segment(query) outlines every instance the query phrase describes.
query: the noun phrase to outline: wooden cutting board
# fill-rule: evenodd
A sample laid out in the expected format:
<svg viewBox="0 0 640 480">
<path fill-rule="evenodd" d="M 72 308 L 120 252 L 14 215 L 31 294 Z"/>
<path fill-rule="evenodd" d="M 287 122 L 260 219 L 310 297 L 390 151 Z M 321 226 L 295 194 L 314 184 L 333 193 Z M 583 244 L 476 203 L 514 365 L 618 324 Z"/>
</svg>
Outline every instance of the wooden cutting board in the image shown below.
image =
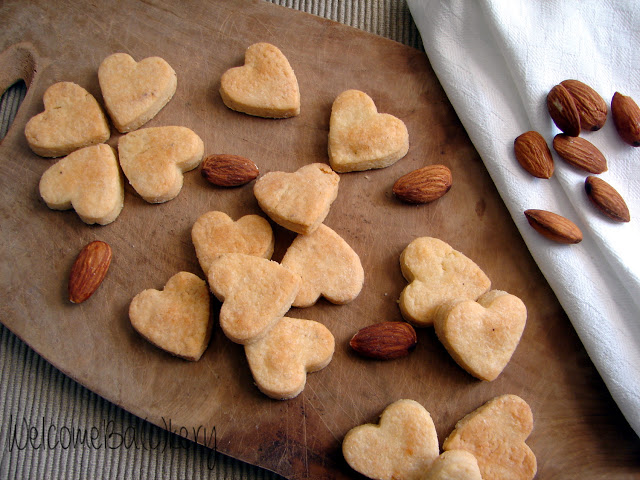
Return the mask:
<svg viewBox="0 0 640 480">
<path fill-rule="evenodd" d="M 536 425 L 528 442 L 538 458 L 539 478 L 640 478 L 640 443 L 616 407 L 556 299 L 527 250 L 480 159 L 450 105 L 424 54 L 403 45 L 316 17 L 261 2 L 239 0 L 200 2 L 40 2 L 4 1 L 1 7 L 0 86 L 3 90 L 21 77 L 30 87 L 13 125 L 0 147 L 0 177 L 2 322 L 57 368 L 106 399 L 155 424 L 213 447 L 210 431 L 216 427 L 216 450 L 294 479 L 354 477 L 341 455 L 341 439 L 351 427 L 375 420 L 385 406 L 403 397 L 417 400 L 430 411 L 442 443 L 458 419 L 496 395 L 514 392 L 532 406 Z M 127 311 L 132 297 L 145 288 L 161 288 L 170 276 L 184 269 L 203 277 L 190 240 L 191 225 L 208 210 L 222 210 L 234 218 L 260 211 L 250 185 L 232 189 L 213 188 L 196 170 L 187 174 L 181 195 L 166 204 L 149 205 L 127 186 L 123 213 L 109 226 L 86 226 L 74 212 L 49 211 L 38 195 L 39 177 L 55 160 L 39 158 L 27 147 L 23 132 L 27 120 L 41 111 L 44 90 L 57 81 L 75 81 L 102 101 L 96 75 L 100 61 L 113 52 L 127 52 L 137 60 L 156 55 L 165 58 L 178 74 L 176 97 L 146 126 L 183 125 L 193 129 L 204 141 L 206 154 L 229 153 L 251 157 L 263 172 L 293 171 L 310 162 L 327 162 L 328 122 L 333 99 L 349 87 L 367 91 L 380 110 L 402 118 L 410 133 L 411 148 L 406 158 L 383 170 L 341 175 L 339 194 L 325 223 L 338 232 L 360 255 L 366 275 L 364 290 L 353 303 L 338 307 L 322 300 L 312 308 L 293 311 L 291 315 L 323 322 L 336 336 L 336 353 L 329 367 L 309 376 L 305 392 L 291 401 L 274 401 L 261 394 L 254 385 L 241 347 L 226 339 L 216 324 L 209 350 L 197 364 L 174 358 L 150 345 L 130 328 Z M 419 346 L 409 357 L 389 362 L 365 360 L 351 353 L 347 342 L 358 329 L 375 322 L 401 319 L 396 301 L 405 283 L 399 269 L 399 254 L 410 241 L 419 236 L 437 236 L 475 260 L 491 278 L 494 286 L 520 296 L 528 307 L 528 323 L 517 351 L 501 376 L 491 383 L 475 380 L 453 362 L 430 328 L 418 331 Z M 218 97 L 219 80 L 225 69 L 242 64 L 245 48 L 259 40 L 276 44 L 286 55 L 297 74 L 302 98 L 301 115 L 284 121 L 255 118 L 228 110 Z M 97 293 L 84 304 L 72 305 L 65 298 L 70 265 L 82 247 L 96 238 L 111 244 L 114 254 L 111 270 Z M 395 179 L 414 169 L 439 162 L 453 170 L 453 188 L 444 198 L 426 206 L 400 204 L 390 192 Z M 274 259 L 279 260 L 294 236 L 274 224 L 277 245 Z M 115 146 L 119 135 L 114 131 L 109 143 Z"/>
</svg>

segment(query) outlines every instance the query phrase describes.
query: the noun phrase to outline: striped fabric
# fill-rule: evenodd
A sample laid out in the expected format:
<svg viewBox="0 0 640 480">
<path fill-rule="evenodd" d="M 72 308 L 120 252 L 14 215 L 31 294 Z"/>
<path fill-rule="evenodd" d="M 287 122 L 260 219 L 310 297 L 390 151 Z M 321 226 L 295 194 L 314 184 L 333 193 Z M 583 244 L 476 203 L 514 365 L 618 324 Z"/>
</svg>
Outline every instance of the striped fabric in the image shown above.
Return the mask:
<svg viewBox="0 0 640 480">
<path fill-rule="evenodd" d="M 74 382 L 33 351 L 7 329 L 0 324 L 0 479 L 105 479 L 122 480 L 178 479 L 273 480 L 282 477 L 235 460 L 191 442 L 187 442 L 128 413 Z M 419 34 L 404 0 L 269 0 L 273 3 L 328 18 L 423 50 Z M 26 93 L 26 88 L 23 83 L 6 90 L 0 101 L 0 139 L 4 137 Z M 127 432 L 133 432 L 152 448 L 125 448 Z M 41 436 L 30 444 L 25 434 L 32 426 Z M 112 444 L 101 441 L 111 433 Z M 97 439 L 90 445 L 91 434 Z"/>
</svg>

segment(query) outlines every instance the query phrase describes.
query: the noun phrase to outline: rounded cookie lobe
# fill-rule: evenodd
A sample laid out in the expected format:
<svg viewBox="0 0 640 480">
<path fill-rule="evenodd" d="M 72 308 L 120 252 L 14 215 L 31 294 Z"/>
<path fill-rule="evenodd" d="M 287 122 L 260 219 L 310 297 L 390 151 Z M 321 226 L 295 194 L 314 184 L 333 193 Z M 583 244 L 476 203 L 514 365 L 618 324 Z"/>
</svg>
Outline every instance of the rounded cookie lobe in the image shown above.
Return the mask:
<svg viewBox="0 0 640 480">
<path fill-rule="evenodd" d="M 421 480 L 483 480 L 475 457 L 470 452 L 463 450 L 450 450 L 442 453 L 433 463 L 425 475 Z"/>
</svg>

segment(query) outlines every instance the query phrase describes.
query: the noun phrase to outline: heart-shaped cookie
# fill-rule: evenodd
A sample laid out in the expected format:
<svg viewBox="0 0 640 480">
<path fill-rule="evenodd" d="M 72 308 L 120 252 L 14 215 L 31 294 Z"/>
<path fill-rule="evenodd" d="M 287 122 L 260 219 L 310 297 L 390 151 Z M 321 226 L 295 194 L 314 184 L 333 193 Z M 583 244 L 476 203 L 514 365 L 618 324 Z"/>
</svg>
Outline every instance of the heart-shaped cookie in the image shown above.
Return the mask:
<svg viewBox="0 0 640 480">
<path fill-rule="evenodd" d="M 61 159 L 45 171 L 39 183 L 39 190 L 41 196 L 50 209 L 61 210 L 74 209 L 84 223 L 91 224 L 97 223 L 103 225 L 113 222 L 118 216 L 123 208 L 124 196 L 124 188 L 122 178 L 114 150 L 106 144 L 100 144 L 80 149 Z"/>
<path fill-rule="evenodd" d="M 403 121 L 389 114 L 382 114 L 378 113 L 375 103 L 366 93 L 356 90 L 347 90 L 339 95 L 334 101 L 330 118 L 328 149 L 331 167 L 338 172 L 360 171 L 388 167 L 396 162 L 407 154 L 409 147 L 409 138 L 406 126 Z"/>
<path fill-rule="evenodd" d="M 228 70 L 222 75 L 220 93 L 223 101 L 227 107 L 233 110 L 256 116 L 268 118 L 285 118 L 295 116 L 300 113 L 300 96 L 297 78 L 287 59 L 281 51 L 273 45 L 266 43 L 258 43 L 250 46 L 245 52 L 245 64 L 240 67 L 235 67 Z"/>
<path fill-rule="evenodd" d="M 274 249 L 274 237 L 272 229 L 268 221 L 257 215 L 246 215 L 234 222 L 227 214 L 219 211 L 210 211 L 200 216 L 193 225 L 191 234 L 197 257 L 204 273 L 208 274 L 210 264 L 215 258 L 224 253 L 242 253 L 270 259 Z"/>
<path fill-rule="evenodd" d="M 220 311 L 219 319 L 222 330 L 231 341 L 242 344 L 249 344 L 259 339 L 288 311 L 300 288 L 301 280 L 299 276 L 276 262 L 259 257 L 238 253 L 225 253 L 213 260 L 209 266 L 208 281 L 212 292 L 223 304 Z"/>
<path fill-rule="evenodd" d="M 455 361 L 470 374 L 482 380 L 491 381 L 498 377 L 510 360 L 520 340 L 526 323 L 527 313 L 526 306 L 518 297 L 499 290 L 493 290 L 483 295 L 476 301 L 470 300 L 442 305 L 436 313 L 434 325 L 438 337 Z"/>
<path fill-rule="evenodd" d="M 283 317 L 268 332 L 265 336 L 253 343 L 245 346 L 245 353 L 254 379 L 259 389 L 268 396 L 275 399 L 288 399 L 296 397 L 303 390 L 306 383 L 307 373 L 315 372 L 324 368 L 330 363 L 334 352 L 335 342 L 333 335 L 324 325 L 314 321 L 287 317 Z"/>
<path fill-rule="evenodd" d="M 383 411 L 378 425 L 372 424 L 361 425 L 350 430 L 343 440 L 342 449 L 344 457 L 349 465 L 355 470 L 372 479 L 387 480 L 406 479 L 404 480 L 420 479 L 438 456 L 439 450 L 437 435 L 433 421 L 428 411 L 414 400 L 404 399 L 392 403 Z"/>
<path fill-rule="evenodd" d="M 168 201 L 174 198 L 179 194 L 183 184 L 183 173 L 192 170 L 198 166 L 202 159 L 204 152 L 204 145 L 200 137 L 194 132 L 186 127 L 176 126 L 166 126 L 141 129 L 127 134 L 120 138 L 118 144 L 118 151 L 120 164 L 125 175 L 136 192 L 145 200 L 150 203 L 160 203 Z"/>
<path fill-rule="evenodd" d="M 434 462 L 422 480 L 483 480 L 476 460 L 473 454 L 464 450 L 449 450 L 441 454 Z"/>
<path fill-rule="evenodd" d="M 358 255 L 337 233 L 322 223 L 315 231 L 307 235 L 297 235 L 281 261 L 282 265 L 300 275 L 302 279 L 302 285 L 293 304 L 294 307 L 307 307 L 313 305 L 321 295 L 331 302 L 337 304 L 345 304 L 355 299 L 361 291 L 364 280 L 364 272 Z"/>
<path fill-rule="evenodd" d="M 443 443 L 443 451 L 462 449 L 472 453 L 476 457 L 483 480 L 529 480 L 535 477 L 537 469 L 536 456 L 524 442 L 533 429 L 533 417 L 529 405 L 521 398 L 515 395 L 509 394 L 494 398 L 473 412 L 467 415 L 457 423 L 453 432 Z"/>
<path fill-rule="evenodd" d="M 83 88 L 73 82 L 60 82 L 50 86 L 43 95 L 44 111 L 30 119 L 25 126 L 25 135 L 28 143 L 33 152 L 44 157 L 58 157 L 67 155 L 77 149 L 106 142 L 110 136 L 110 129 L 105 115 L 94 97 Z"/>
<path fill-rule="evenodd" d="M 311 233 L 322 223 L 329 212 L 330 206 L 337 196 L 338 192 L 339 177 L 328 165 L 320 163 L 314 163 L 305 166 L 293 173 L 281 172 L 269 172 L 258 179 L 254 186 L 254 194 L 262 210 L 273 220 L 280 225 L 296 233 L 307 234 Z"/>
<path fill-rule="evenodd" d="M 400 262 L 403 275 L 409 283 L 400 295 L 399 304 L 402 315 L 408 321 L 417 326 L 428 326 L 433 324 L 436 312 L 439 306 L 444 303 L 469 299 L 474 300 L 489 290 L 491 282 L 484 272 L 470 259 L 441 240 L 430 237 L 421 237 L 414 240 L 405 248 L 400 257 Z"/>
<path fill-rule="evenodd" d="M 176 356 L 192 361 L 197 361 L 207 348 L 212 330 L 212 321 L 210 313 L 210 295 L 205 282 L 195 275 L 187 272 L 180 272 L 170 278 L 162 291 L 152 289 L 144 290 L 134 297 L 130 305 L 129 312 L 130 321 L 135 330 L 152 344 Z"/>
<path fill-rule="evenodd" d="M 115 53 L 104 59 L 98 70 L 98 77 L 105 105 L 111 119 L 116 129 L 122 133 L 133 131 L 140 127 L 150 120 L 172 99 L 177 87 L 177 76 L 172 67 L 164 60 L 158 57 L 150 57 L 138 62 L 126 53 Z"/>
</svg>

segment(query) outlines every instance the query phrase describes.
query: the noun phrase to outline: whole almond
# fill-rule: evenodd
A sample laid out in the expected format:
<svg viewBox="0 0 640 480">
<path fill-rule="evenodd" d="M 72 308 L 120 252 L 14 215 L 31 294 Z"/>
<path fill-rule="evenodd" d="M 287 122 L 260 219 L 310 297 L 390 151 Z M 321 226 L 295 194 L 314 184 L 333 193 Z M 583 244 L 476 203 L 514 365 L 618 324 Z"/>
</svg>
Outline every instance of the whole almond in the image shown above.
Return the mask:
<svg viewBox="0 0 640 480">
<path fill-rule="evenodd" d="M 616 92 L 612 98 L 611 107 L 614 124 L 618 133 L 623 140 L 630 145 L 636 147 L 640 146 L 640 109 L 634 100 L 630 97 Z"/>
<path fill-rule="evenodd" d="M 534 229 L 547 238 L 559 243 L 570 244 L 575 244 L 581 242 L 583 238 L 582 232 L 573 222 L 562 216 L 545 210 L 529 209 L 524 212 L 529 223 Z"/>
<path fill-rule="evenodd" d="M 553 87 L 547 96 L 547 108 L 553 121 L 561 131 L 568 135 L 577 137 L 580 133 L 581 128 L 580 121 L 580 117 L 574 100 L 570 93 L 564 86 L 559 84 Z"/>
<path fill-rule="evenodd" d="M 413 327 L 405 322 L 393 321 L 395 322 L 384 322 L 364 327 L 355 334 L 350 341 L 351 348 L 361 355 L 366 357 L 383 360 L 395 359 L 405 356 L 414 349 L 417 343 L 417 336 Z"/>
<path fill-rule="evenodd" d="M 535 177 L 547 179 L 553 175 L 554 171 L 554 162 L 549 148 L 545 140 L 542 135 L 535 131 L 530 131 L 522 134 L 515 139 L 514 144 L 514 149 L 516 158 L 522 167 Z"/>
<path fill-rule="evenodd" d="M 561 82 L 561 85 L 564 86 L 573 98 L 580 118 L 581 130 L 597 131 L 605 125 L 608 111 L 607 103 L 592 87 L 578 80 L 569 79 Z"/>
<path fill-rule="evenodd" d="M 573 137 L 563 134 L 557 134 L 553 141 L 553 147 L 560 157 L 572 165 L 590 173 L 598 174 L 607 171 L 607 163 L 606 159 L 599 149 L 589 141 L 579 137 Z"/>
<path fill-rule="evenodd" d="M 622 222 L 630 222 L 630 216 L 629 210 L 622 196 L 607 182 L 595 176 L 588 176 L 585 181 L 585 188 L 587 196 L 595 206 L 611 219 Z"/>
<path fill-rule="evenodd" d="M 78 255 L 72 266 L 69 278 L 68 287 L 69 300 L 73 303 L 80 303 L 85 301 L 95 292 L 102 282 L 106 275 L 110 265 L 112 256 L 112 252 L 111 248 L 107 243 L 100 241 L 93 241 L 84 247 Z"/>
<path fill-rule="evenodd" d="M 258 168 L 253 161 L 241 156 L 226 154 L 217 154 L 208 156 L 203 160 L 201 172 L 202 176 L 214 185 L 228 187 L 233 187 L 243 185 L 253 180 L 258 176 L 259 172 Z"/>
<path fill-rule="evenodd" d="M 396 181 L 393 187 L 393 194 L 400 200 L 407 203 L 418 204 L 431 202 L 438 199 L 448 192 L 452 185 L 452 178 L 451 171 L 445 165 L 429 165 L 413 171 L 403 176 Z"/>
</svg>

